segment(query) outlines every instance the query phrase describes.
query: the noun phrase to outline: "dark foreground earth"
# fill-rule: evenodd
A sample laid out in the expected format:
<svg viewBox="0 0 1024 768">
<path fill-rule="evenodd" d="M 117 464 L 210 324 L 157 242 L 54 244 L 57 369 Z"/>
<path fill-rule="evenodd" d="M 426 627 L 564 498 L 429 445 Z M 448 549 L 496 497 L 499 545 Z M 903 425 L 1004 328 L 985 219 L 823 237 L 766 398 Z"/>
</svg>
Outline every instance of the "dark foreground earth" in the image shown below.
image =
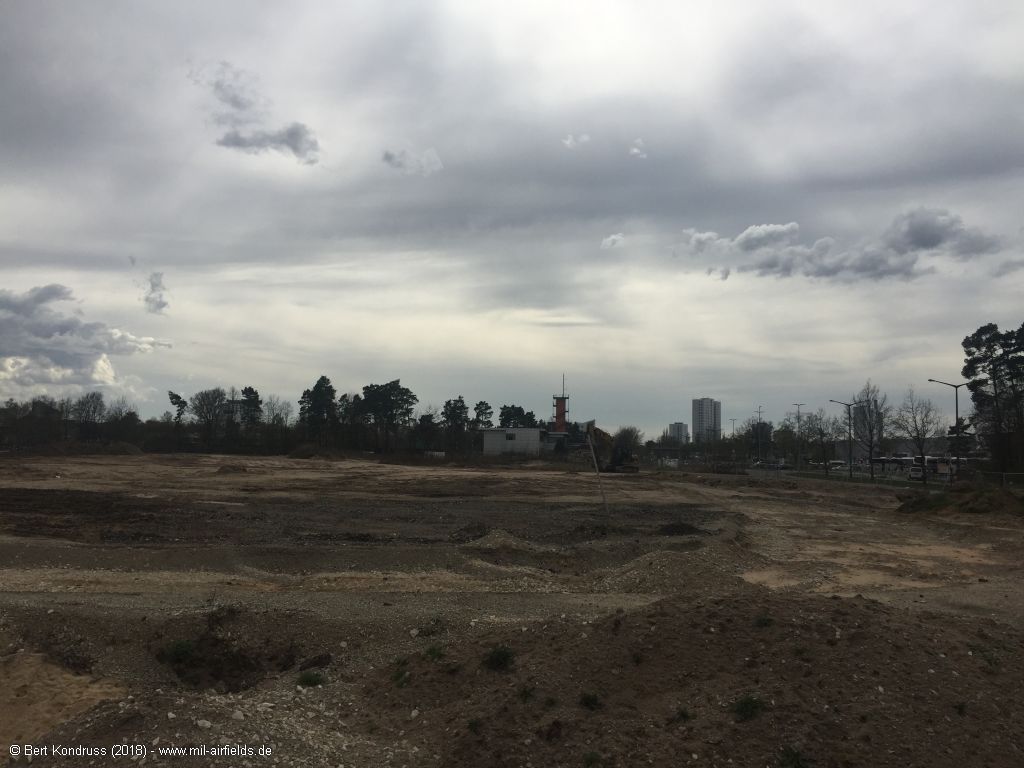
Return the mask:
<svg viewBox="0 0 1024 768">
<path fill-rule="evenodd" d="M 984 488 L 899 499 L 890 491 L 810 480 L 775 480 L 669 472 L 606 477 L 607 510 L 593 475 L 545 465 L 478 468 L 205 456 L 6 457 L 0 464 L 0 759 L 27 765 L 27 757 L 8 757 L 7 744 L 82 746 L 83 756 L 35 755 L 33 765 L 110 765 L 112 748 L 130 752 L 121 762 L 191 766 L 783 766 L 1019 766 L 1024 764 L 1024 574 L 1024 523 L 1019 498 Z M 160 755 L 162 747 L 204 747 L 206 755 Z"/>
</svg>

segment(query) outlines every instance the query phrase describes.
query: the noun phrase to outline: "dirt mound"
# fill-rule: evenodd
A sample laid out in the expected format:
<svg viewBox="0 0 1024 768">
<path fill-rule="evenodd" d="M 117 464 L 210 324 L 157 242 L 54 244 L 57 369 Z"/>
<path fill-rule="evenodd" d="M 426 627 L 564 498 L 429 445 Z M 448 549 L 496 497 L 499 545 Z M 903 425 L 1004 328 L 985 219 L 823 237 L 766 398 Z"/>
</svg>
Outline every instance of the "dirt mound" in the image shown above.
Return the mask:
<svg viewBox="0 0 1024 768">
<path fill-rule="evenodd" d="M 504 530 L 494 529 L 489 531 L 484 535 L 459 547 L 465 550 L 491 552 L 520 552 L 549 553 L 556 552 L 558 548 L 533 543 L 516 537 Z"/>
<path fill-rule="evenodd" d="M 909 493 L 900 497 L 901 501 L 898 511 L 909 513 L 951 513 L 1024 515 L 1024 498 L 1007 489 L 995 487 L 985 487 L 959 486 L 949 490 L 936 493 L 926 491 Z"/>
<path fill-rule="evenodd" d="M 590 624 L 563 619 L 523 633 L 520 628 L 454 647 L 428 646 L 422 654 L 400 659 L 370 681 L 364 690 L 376 713 L 368 716 L 373 726 L 399 730 L 440 757 L 438 764 L 449 766 L 589 765 L 593 766 L 676 765 L 691 761 L 709 765 L 944 766 L 1013 764 L 1024 716 L 1015 704 L 1015 692 L 1024 682 L 1024 639 L 1019 632 L 997 624 L 905 613 L 862 598 L 783 600 L 759 592 L 706 602 L 662 601 L 639 613 L 617 613 Z"/>
<path fill-rule="evenodd" d="M 313 444 L 305 443 L 296 447 L 287 457 L 294 459 L 317 459 L 329 461 L 339 461 L 345 459 L 345 455 L 339 452 L 329 449 L 322 448 Z"/>
<path fill-rule="evenodd" d="M 217 474 L 232 474 L 247 473 L 248 469 L 245 465 L 237 464 L 221 464 L 216 471 Z"/>
<path fill-rule="evenodd" d="M 77 675 L 50 663 L 41 654 L 17 653 L 0 659 L 0 677 L 5 683 L 0 689 L 0 743 L 6 744 L 30 742 L 42 736 L 56 725 L 87 710 L 100 701 L 121 696 L 124 690 L 112 682 L 97 680 L 85 675 Z"/>
</svg>

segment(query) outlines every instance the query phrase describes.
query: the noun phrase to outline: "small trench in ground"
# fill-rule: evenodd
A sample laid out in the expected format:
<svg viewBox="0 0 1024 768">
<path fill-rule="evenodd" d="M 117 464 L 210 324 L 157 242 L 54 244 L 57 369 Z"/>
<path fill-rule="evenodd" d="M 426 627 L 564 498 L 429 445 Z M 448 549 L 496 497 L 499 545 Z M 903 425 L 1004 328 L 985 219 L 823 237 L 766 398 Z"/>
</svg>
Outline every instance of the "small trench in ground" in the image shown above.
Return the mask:
<svg viewBox="0 0 1024 768">
<path fill-rule="evenodd" d="M 237 616 L 236 612 L 219 610 L 207 616 L 206 626 L 200 632 L 172 639 L 155 650 L 156 659 L 173 671 L 184 685 L 197 690 L 212 689 L 220 693 L 235 693 L 253 687 L 268 675 L 295 669 L 301 656 L 301 648 L 294 642 L 273 641 L 266 637 L 261 643 L 258 638 L 246 641 L 239 638 L 237 633 L 226 632 L 225 625 Z"/>
</svg>

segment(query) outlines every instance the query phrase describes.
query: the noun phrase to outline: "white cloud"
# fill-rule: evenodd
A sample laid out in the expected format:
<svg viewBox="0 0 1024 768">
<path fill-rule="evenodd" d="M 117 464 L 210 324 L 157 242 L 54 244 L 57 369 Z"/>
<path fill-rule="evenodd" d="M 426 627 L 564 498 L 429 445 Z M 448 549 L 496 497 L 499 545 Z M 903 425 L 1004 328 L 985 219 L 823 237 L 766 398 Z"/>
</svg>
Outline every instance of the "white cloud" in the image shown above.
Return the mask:
<svg viewBox="0 0 1024 768">
<path fill-rule="evenodd" d="M 640 138 L 636 138 L 632 143 L 629 149 L 629 155 L 638 159 L 646 159 L 648 156 L 644 140 Z"/>
<path fill-rule="evenodd" d="M 602 250 L 607 250 L 619 247 L 624 244 L 625 240 L 623 233 L 615 233 L 603 239 L 600 246 Z"/>
<path fill-rule="evenodd" d="M 590 142 L 590 135 L 585 133 L 578 136 L 579 137 L 569 134 L 561 140 L 564 146 L 571 150 L 586 144 Z"/>
</svg>

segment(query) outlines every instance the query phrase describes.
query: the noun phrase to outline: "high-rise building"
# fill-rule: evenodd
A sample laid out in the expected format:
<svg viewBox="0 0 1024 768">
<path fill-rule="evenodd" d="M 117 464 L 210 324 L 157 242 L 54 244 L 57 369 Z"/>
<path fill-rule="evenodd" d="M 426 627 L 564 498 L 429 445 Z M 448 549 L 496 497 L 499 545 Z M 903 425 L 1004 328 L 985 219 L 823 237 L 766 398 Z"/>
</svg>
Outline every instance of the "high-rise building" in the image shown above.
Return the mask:
<svg viewBox="0 0 1024 768">
<path fill-rule="evenodd" d="M 686 423 L 676 422 L 669 425 L 666 433 L 669 438 L 676 440 L 681 444 L 688 444 L 690 441 L 688 425 Z"/>
<path fill-rule="evenodd" d="M 721 437 L 721 402 L 705 396 L 705 398 L 693 399 L 692 406 L 693 441 L 696 443 L 714 440 Z"/>
</svg>

